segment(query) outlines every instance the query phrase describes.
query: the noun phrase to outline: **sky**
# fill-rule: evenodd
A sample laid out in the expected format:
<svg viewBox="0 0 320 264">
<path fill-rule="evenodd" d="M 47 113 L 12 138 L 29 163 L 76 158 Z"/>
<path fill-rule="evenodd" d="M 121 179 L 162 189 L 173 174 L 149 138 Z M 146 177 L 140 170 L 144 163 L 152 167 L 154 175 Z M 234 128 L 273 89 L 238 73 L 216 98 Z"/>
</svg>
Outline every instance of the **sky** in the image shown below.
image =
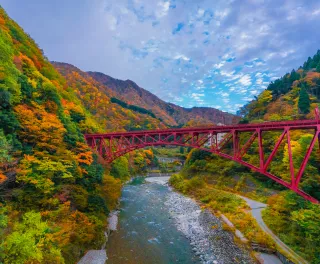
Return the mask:
<svg viewBox="0 0 320 264">
<path fill-rule="evenodd" d="M 264 90 L 270 82 L 299 67 L 309 56 L 313 56 L 320 47 L 320 0 L 314 0 L 57 0 L 53 1 L 33 0 L 0 0 L 0 4 L 14 20 L 18 22 L 35 40 L 50 60 L 70 63 L 85 71 L 99 71 L 116 78 L 125 80 L 130 79 L 158 96 L 162 99 L 185 107 L 202 106 L 212 107 L 233 113 Z"/>
</svg>

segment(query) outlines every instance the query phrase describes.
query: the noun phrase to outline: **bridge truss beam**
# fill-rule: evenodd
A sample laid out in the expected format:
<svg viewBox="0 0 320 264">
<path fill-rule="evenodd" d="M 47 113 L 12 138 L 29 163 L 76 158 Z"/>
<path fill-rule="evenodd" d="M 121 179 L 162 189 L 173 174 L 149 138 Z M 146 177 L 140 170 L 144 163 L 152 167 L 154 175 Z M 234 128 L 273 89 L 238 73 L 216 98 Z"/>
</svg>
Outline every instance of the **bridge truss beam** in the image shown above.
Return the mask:
<svg viewBox="0 0 320 264">
<path fill-rule="evenodd" d="M 195 148 L 213 153 L 220 156 L 239 163 L 269 178 L 295 192 L 313 203 L 318 203 L 320 202 L 299 188 L 300 182 L 311 154 L 318 140 L 319 150 L 320 148 L 320 120 L 298 120 L 300 121 L 280 122 L 273 122 L 258 124 L 252 124 L 229 126 L 220 126 L 201 128 L 193 128 L 173 129 L 142 131 L 127 132 L 100 134 L 90 134 L 84 135 L 89 146 L 96 151 L 109 163 L 121 156 L 133 150 L 151 146 L 171 145 Z M 303 130 L 314 135 L 300 165 L 298 169 L 294 167 L 291 134 L 295 130 Z M 287 151 L 289 164 L 288 177 L 280 177 L 275 175 L 269 171 L 271 163 L 274 159 L 280 146 L 285 144 Z M 279 135 L 272 149 L 265 150 L 264 143 L 264 135 L 270 132 L 278 132 Z M 245 158 L 247 154 L 254 155 L 256 151 L 259 160 L 258 164 L 249 161 Z M 320 150 L 316 154 L 320 155 Z"/>
</svg>

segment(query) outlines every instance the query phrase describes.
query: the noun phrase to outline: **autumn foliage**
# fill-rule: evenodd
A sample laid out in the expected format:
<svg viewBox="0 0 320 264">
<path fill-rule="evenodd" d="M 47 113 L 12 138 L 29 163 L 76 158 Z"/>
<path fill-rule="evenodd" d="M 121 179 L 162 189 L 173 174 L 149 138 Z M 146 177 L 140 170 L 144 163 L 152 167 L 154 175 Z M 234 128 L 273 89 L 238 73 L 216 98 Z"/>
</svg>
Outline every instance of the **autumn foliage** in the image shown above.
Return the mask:
<svg viewBox="0 0 320 264">
<path fill-rule="evenodd" d="M 108 166 L 101 164 L 101 160 L 86 144 L 83 133 L 133 129 L 166 127 L 159 119 L 121 106 L 111 102 L 110 96 L 103 92 L 105 88 L 89 76 L 77 69 L 67 69 L 66 80 L 50 63 L 36 44 L 0 7 L 0 186 L 0 190 L 6 190 L 6 196 L 0 196 L 0 263 L 76 263 L 87 249 L 100 248 L 105 239 L 103 232 L 106 228 L 108 212 L 116 207 L 123 182 L 133 173 L 143 172 L 148 164 L 152 163 L 153 153 L 149 150 L 130 153 Z"/>
<path fill-rule="evenodd" d="M 0 186 L 1 190 L 6 190 L 6 196 L 0 196 L 0 263 L 75 263 L 88 249 L 100 248 L 104 240 L 103 232 L 107 224 L 107 213 L 117 205 L 123 180 L 115 173 L 111 177 L 109 168 L 98 163 L 98 157 L 86 144 L 83 136 L 83 132 L 92 132 L 139 127 L 155 128 L 161 126 L 161 121 L 151 117 L 146 120 L 144 116 L 110 103 L 110 98 L 100 93 L 92 79 L 86 79 L 74 73 L 68 83 L 55 69 L 45 57 L 34 41 L 0 8 Z M 127 159 L 134 159 L 134 153 L 124 158 L 128 167 L 124 175 L 129 176 L 129 170 L 139 171 L 144 167 L 139 164 L 140 160 L 130 164 Z M 122 166 L 121 161 L 118 168 Z"/>
<path fill-rule="evenodd" d="M 311 263 L 319 263 L 320 255 L 319 247 L 320 227 L 319 206 L 309 202 L 264 176 L 243 167 L 236 163 L 199 150 L 192 150 L 188 153 L 184 168 L 180 175 L 175 177 L 172 184 L 179 190 L 201 196 L 203 192 L 199 192 L 192 179 L 197 178 L 219 189 L 237 193 L 264 202 L 268 202 L 269 207 L 264 213 L 264 220 L 273 231 L 286 243 Z M 257 123 L 271 121 L 310 119 L 315 119 L 315 108 L 320 106 L 320 51 L 312 58 L 308 58 L 307 62 L 297 70 L 293 70 L 282 77 L 269 84 L 268 88 L 261 93 L 256 98 L 240 109 L 239 113 L 242 117 L 241 123 Z M 316 199 L 320 200 L 320 150 L 316 142 L 301 180 L 299 187 Z M 265 237 L 260 237 L 259 233 L 252 234 L 251 232 L 246 233 L 246 227 L 253 223 L 244 213 L 234 212 L 234 201 L 226 195 L 220 198 L 218 194 L 209 197 L 211 201 L 209 207 L 223 211 L 232 210 L 228 216 L 247 234 L 250 239 L 265 241 Z M 315 132 L 307 130 L 290 130 L 290 137 L 292 157 L 296 176 Z M 270 172 L 287 181 L 291 181 L 287 138 L 285 137 L 269 167 Z M 264 132 L 262 145 L 267 159 L 281 133 L 272 132 Z M 242 160 L 259 165 L 258 141 L 256 139 Z M 240 142 L 246 142 L 251 135 L 244 135 L 240 138 Z"/>
</svg>

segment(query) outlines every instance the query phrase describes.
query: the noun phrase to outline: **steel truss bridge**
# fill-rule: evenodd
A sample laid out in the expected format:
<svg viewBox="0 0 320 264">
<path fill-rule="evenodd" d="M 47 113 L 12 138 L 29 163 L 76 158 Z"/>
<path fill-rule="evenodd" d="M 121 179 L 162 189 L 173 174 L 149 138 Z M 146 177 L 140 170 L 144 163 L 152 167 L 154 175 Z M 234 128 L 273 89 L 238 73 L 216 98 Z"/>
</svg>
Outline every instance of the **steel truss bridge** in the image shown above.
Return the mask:
<svg viewBox="0 0 320 264">
<path fill-rule="evenodd" d="M 314 203 L 320 202 L 298 187 L 312 152 L 317 144 L 317 155 L 320 155 L 320 118 L 315 120 L 304 120 L 280 122 L 269 122 L 254 124 L 246 124 L 192 128 L 168 129 L 163 129 L 143 131 L 121 132 L 117 132 L 101 134 L 85 134 L 86 143 L 101 156 L 108 164 L 117 158 L 133 150 L 151 146 L 171 145 L 195 148 L 213 153 L 227 159 L 232 160 L 249 168 L 269 178 L 291 190 L 308 200 Z M 302 130 L 314 135 L 304 155 L 303 160 L 299 168 L 295 168 L 293 160 L 293 154 L 290 134 L 295 130 Z M 287 144 L 288 148 L 288 175 L 290 175 L 290 180 L 285 180 L 273 174 L 268 171 L 270 164 L 275 157 L 278 150 L 281 144 Z M 277 138 L 272 149 L 266 150 L 263 145 L 264 135 L 273 132 L 277 132 Z M 254 147 L 258 162 L 250 162 L 246 160 L 245 155 L 252 152 Z"/>
</svg>

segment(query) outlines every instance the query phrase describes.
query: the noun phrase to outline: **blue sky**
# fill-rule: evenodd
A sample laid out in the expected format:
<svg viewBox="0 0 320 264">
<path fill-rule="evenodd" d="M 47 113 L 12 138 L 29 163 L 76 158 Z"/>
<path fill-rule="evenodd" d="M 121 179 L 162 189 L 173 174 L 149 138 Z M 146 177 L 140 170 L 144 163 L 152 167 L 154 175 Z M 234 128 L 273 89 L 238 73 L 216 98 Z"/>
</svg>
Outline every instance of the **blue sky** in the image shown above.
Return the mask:
<svg viewBox="0 0 320 264">
<path fill-rule="evenodd" d="M 185 107 L 200 106 L 208 106 L 234 113 L 241 106 L 249 101 L 267 87 L 269 82 L 300 66 L 309 56 L 313 56 L 320 47 L 320 1 L 314 0 L 163 0 L 59 0 L 52 1 L 33 0 L 0 0 L 1 4 L 12 18 L 16 20 L 37 42 L 50 60 L 61 61 L 71 63 L 83 70 L 99 71 L 119 79 L 130 79 L 165 100 Z"/>
</svg>

